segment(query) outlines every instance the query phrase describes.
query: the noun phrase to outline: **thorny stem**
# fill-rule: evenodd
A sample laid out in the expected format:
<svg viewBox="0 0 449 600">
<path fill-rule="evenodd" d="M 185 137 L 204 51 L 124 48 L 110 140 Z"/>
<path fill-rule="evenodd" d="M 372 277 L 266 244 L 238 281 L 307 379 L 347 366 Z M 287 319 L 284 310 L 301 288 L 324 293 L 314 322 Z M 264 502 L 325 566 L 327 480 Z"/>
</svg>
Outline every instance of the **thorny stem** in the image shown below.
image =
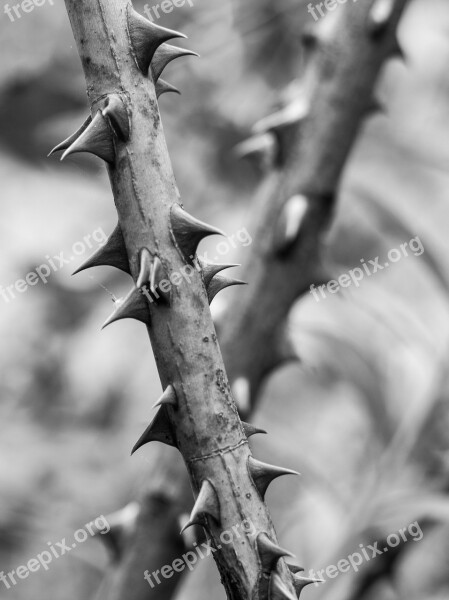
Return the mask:
<svg viewBox="0 0 449 600">
<path fill-rule="evenodd" d="M 201 523 L 211 539 L 215 559 L 228 597 L 233 600 L 263 600 L 294 597 L 294 577 L 281 557 L 289 553 L 279 548 L 271 519 L 263 499 L 265 491 L 271 480 L 290 471 L 261 463 L 253 459 L 231 392 L 210 313 L 204 274 L 191 265 L 201 238 L 219 231 L 189 216 L 181 207 L 162 128 L 156 97 L 161 85 L 159 78 L 165 64 L 180 53 L 164 42 L 171 38 L 181 36 L 143 20 L 126 0 L 65 0 L 85 75 L 92 117 L 70 138 L 56 148 L 65 150 L 63 157 L 82 151 L 94 153 L 106 161 L 119 220 L 119 225 L 103 251 L 110 263 L 130 273 L 136 284 L 108 322 L 127 317 L 136 318 L 147 325 L 164 393 L 158 414 L 138 445 L 156 438 L 178 448 L 186 464 L 191 484 L 197 498 L 190 523 Z M 245 521 L 250 523 L 255 535 L 247 533 L 231 544 L 223 544 L 220 535 Z M 168 288 L 162 283 L 173 274 L 186 272 L 188 266 L 189 277 Z"/>
</svg>

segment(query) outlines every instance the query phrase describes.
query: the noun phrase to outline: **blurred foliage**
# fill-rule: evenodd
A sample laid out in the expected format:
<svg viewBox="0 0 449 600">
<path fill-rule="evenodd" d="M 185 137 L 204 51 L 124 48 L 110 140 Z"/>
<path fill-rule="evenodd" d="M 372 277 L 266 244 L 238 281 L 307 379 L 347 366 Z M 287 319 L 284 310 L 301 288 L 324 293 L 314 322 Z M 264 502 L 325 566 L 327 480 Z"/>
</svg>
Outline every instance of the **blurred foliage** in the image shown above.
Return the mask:
<svg viewBox="0 0 449 600">
<path fill-rule="evenodd" d="M 402 544 L 398 550 L 304 593 L 309 598 L 340 600 L 443 600 L 449 593 L 449 413 L 448 409 L 449 309 L 449 273 L 447 225 L 449 221 L 449 117 L 449 8 L 445 0 L 413 0 L 399 32 L 407 62 L 391 61 L 384 70 L 377 92 L 387 110 L 366 122 L 345 173 L 336 223 L 329 235 L 329 261 L 338 274 L 419 236 L 426 250 L 422 257 L 410 256 L 353 288 L 318 303 L 311 297 L 299 301 L 289 320 L 303 363 L 283 370 L 268 382 L 255 421 L 270 431 L 268 438 L 253 442 L 258 456 L 303 472 L 302 482 L 284 480 L 270 490 L 268 498 L 283 546 L 293 548 L 305 568 L 321 569 L 419 519 L 425 533 L 422 542 Z M 117 325 L 99 333 L 99 327 L 112 308 L 111 294 L 122 295 L 127 279 L 106 268 L 70 279 L 71 264 L 8 303 L 0 296 L 1 360 L 0 513 L 0 570 L 10 571 L 97 516 L 116 509 L 132 499 L 146 478 L 147 464 L 157 460 L 158 448 L 147 448 L 130 460 L 129 451 L 151 416 L 149 408 L 161 390 L 145 331 L 137 324 Z M 171 66 L 166 78 L 182 89 L 182 97 L 162 97 L 161 110 L 173 163 L 185 204 L 195 213 L 232 233 L 245 226 L 252 233 L 255 217 L 249 208 L 261 176 L 250 165 L 237 163 L 231 151 L 259 117 L 267 115 L 301 70 L 300 30 L 312 21 L 303 2 L 297 0 L 199 0 L 164 17 L 160 23 L 187 32 L 189 46 L 201 53 L 201 60 L 182 60 Z M 78 127 L 87 110 L 82 73 L 62 1 L 55 0 L 11 23 L 0 11 L 2 69 L 0 73 L 1 283 L 4 288 L 63 250 L 69 254 L 73 244 L 99 227 L 109 234 L 114 224 L 114 210 L 105 171 L 97 159 L 73 156 L 62 165 L 45 157 L 51 147 Z M 97 541 L 91 541 L 7 591 L 0 582 L 0 598 L 47 600 L 94 596 L 107 559 Z M 212 560 L 202 562 L 180 593 L 180 598 L 224 597 Z M 238 248 L 230 258 L 245 261 L 248 248 Z M 86 257 L 73 259 L 73 269 Z"/>
</svg>

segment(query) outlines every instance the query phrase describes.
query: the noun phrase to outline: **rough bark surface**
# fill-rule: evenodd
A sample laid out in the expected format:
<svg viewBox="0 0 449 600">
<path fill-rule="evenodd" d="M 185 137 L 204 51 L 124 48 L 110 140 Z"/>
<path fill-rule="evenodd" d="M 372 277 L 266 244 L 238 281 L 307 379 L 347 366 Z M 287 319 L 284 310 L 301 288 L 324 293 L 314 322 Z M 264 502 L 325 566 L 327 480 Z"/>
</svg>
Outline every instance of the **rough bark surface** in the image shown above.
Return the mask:
<svg viewBox="0 0 449 600">
<path fill-rule="evenodd" d="M 128 317 L 136 318 L 147 325 L 164 393 L 158 414 L 139 444 L 154 439 L 176 446 L 182 454 L 197 501 L 191 519 L 203 525 L 216 551 L 213 555 L 229 599 L 236 600 L 294 597 L 294 577 L 281 557 L 286 554 L 277 545 L 275 532 L 263 498 L 268 482 L 288 471 L 260 463 L 253 458 L 230 389 L 209 308 L 208 296 L 201 269 L 194 267 L 196 247 L 202 238 L 218 231 L 191 217 L 181 207 L 162 128 L 157 101 L 161 73 L 168 60 L 183 54 L 164 42 L 176 35 L 143 19 L 126 0 L 65 0 L 86 79 L 91 116 L 78 131 L 54 150 L 65 150 L 64 157 L 76 152 L 92 152 L 107 162 L 119 223 L 103 253 L 104 262 L 130 272 L 135 284 L 108 322 Z M 246 520 L 250 521 L 256 535 L 242 535 L 232 543 L 222 543 L 219 536 Z M 175 274 L 184 274 L 189 265 L 189 277 L 177 277 L 177 284 L 168 286 L 164 283 Z"/>
</svg>

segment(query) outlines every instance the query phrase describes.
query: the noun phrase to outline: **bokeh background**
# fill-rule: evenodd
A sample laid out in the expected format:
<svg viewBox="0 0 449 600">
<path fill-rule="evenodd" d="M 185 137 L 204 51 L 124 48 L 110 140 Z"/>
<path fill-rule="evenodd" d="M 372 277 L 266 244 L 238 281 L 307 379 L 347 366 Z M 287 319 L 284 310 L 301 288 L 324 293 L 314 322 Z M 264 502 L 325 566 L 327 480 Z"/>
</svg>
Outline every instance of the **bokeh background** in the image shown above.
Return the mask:
<svg viewBox="0 0 449 600">
<path fill-rule="evenodd" d="M 422 256 L 411 256 L 353 288 L 317 304 L 311 296 L 298 302 L 290 316 L 291 330 L 303 362 L 279 371 L 267 384 L 253 421 L 271 434 L 253 443 L 259 459 L 300 470 L 301 481 L 285 479 L 269 489 L 268 500 L 282 545 L 292 550 L 306 569 L 321 569 L 417 520 L 425 533 L 422 540 L 403 543 L 399 549 L 303 593 L 305 598 L 341 600 L 441 600 L 449 598 L 449 240 L 449 4 L 444 0 L 412 0 L 398 32 L 407 59 L 389 61 L 376 89 L 386 111 L 366 121 L 344 172 L 336 221 L 329 235 L 329 263 L 338 274 L 418 236 L 426 249 Z M 135 322 L 120 324 L 100 332 L 100 327 L 113 308 L 111 300 L 127 291 L 127 279 L 107 267 L 70 276 L 94 248 L 75 254 L 87 234 L 110 234 L 116 222 L 106 172 L 98 159 L 76 155 L 60 164 L 56 157 L 45 158 L 50 149 L 78 127 L 87 114 L 83 76 L 62 0 L 53 0 L 12 22 L 0 7 L 1 70 L 0 75 L 0 283 L 4 289 L 62 252 L 72 261 L 12 300 L 0 295 L 0 570 L 11 571 L 96 517 L 116 510 L 137 497 L 158 451 L 152 446 L 129 458 L 130 449 L 146 425 L 161 389 L 145 330 Z M 248 135 L 254 122 L 272 111 L 284 90 L 299 76 L 301 65 L 300 29 L 314 22 L 302 0 L 193 0 L 193 7 L 177 8 L 158 22 L 189 34 L 185 46 L 200 52 L 201 59 L 182 59 L 168 67 L 165 78 L 182 90 L 182 96 L 165 95 L 159 105 L 179 187 L 188 211 L 228 231 L 253 230 L 256 216 L 250 209 L 262 176 L 254 166 L 237 161 L 232 149 Z M 47 600 L 94 598 L 109 559 L 99 540 L 91 539 L 9 590 L 0 582 L 0 599 Z M 204 560 L 178 593 L 180 599 L 224 596 L 213 560 Z M 230 251 L 229 259 L 244 262 L 251 248 L 240 246 Z M 225 291 L 216 301 L 218 310 L 228 297 Z"/>
</svg>

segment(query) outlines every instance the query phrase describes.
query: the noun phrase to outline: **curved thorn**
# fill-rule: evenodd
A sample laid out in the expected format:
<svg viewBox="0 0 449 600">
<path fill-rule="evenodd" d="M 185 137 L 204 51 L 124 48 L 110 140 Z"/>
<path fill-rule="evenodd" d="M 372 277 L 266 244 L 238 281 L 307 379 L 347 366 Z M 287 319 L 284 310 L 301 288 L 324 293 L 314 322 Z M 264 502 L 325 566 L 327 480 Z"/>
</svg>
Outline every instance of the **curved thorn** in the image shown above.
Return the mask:
<svg viewBox="0 0 449 600">
<path fill-rule="evenodd" d="M 153 441 L 158 441 L 170 446 L 177 447 L 172 428 L 168 417 L 165 408 L 161 407 L 152 421 L 133 447 L 131 454 L 132 455 L 140 448 L 146 444 Z"/>
<path fill-rule="evenodd" d="M 178 519 L 178 526 L 181 527 L 181 533 L 186 549 L 191 548 L 197 540 L 197 536 L 195 530 L 190 529 L 184 530 L 184 525 L 189 521 L 190 515 L 187 513 L 182 513 Z"/>
<path fill-rule="evenodd" d="M 162 264 L 158 256 L 155 256 L 153 262 L 151 266 L 150 281 L 150 292 L 158 301 L 159 297 L 167 304 L 170 305 L 170 290 L 165 289 L 161 289 L 161 285 L 164 281 L 168 283 L 171 288 L 170 281 L 166 277 L 163 268 Z"/>
<path fill-rule="evenodd" d="M 292 553 L 282 548 L 277 544 L 271 541 L 266 533 L 263 532 L 258 535 L 256 539 L 258 552 L 262 567 L 264 572 L 267 573 L 271 572 L 275 567 L 279 559 L 286 556 L 293 558 L 295 558 Z"/>
<path fill-rule="evenodd" d="M 242 425 L 246 436 L 248 438 L 256 434 L 267 434 L 267 431 L 264 430 L 256 427 L 248 423 L 242 421 Z"/>
<path fill-rule="evenodd" d="M 300 567 L 296 565 L 287 564 L 287 566 L 292 574 L 296 574 L 304 571 L 304 568 Z"/>
<path fill-rule="evenodd" d="M 118 224 L 104 245 L 102 246 L 76 270 L 71 274 L 73 275 L 77 274 L 89 268 L 100 266 L 110 266 L 115 267 L 129 274 L 131 273 L 130 270 L 127 252 L 120 225 Z"/>
<path fill-rule="evenodd" d="M 98 111 L 92 121 L 83 132 L 62 155 L 61 162 L 68 156 L 75 153 L 84 152 L 92 153 L 102 159 L 109 163 L 114 163 L 115 153 L 111 128 L 100 110 Z"/>
<path fill-rule="evenodd" d="M 155 85 L 156 93 L 157 98 L 166 93 L 172 92 L 181 95 L 181 93 L 179 89 L 164 80 L 160 78 L 159 78 L 156 83 Z"/>
<path fill-rule="evenodd" d="M 144 75 L 147 75 L 152 60 L 158 48 L 165 42 L 174 38 L 186 38 L 185 34 L 162 27 L 147 19 L 135 11 L 129 4 L 127 16 L 128 20 L 128 29 L 135 60 L 138 67 Z"/>
<path fill-rule="evenodd" d="M 320 583 L 325 582 L 321 579 L 316 578 L 304 577 L 300 575 L 295 573 L 293 576 L 293 585 L 295 589 L 297 596 L 299 597 L 301 593 L 304 588 L 311 584 Z"/>
<path fill-rule="evenodd" d="M 206 288 L 208 287 L 212 279 L 220 272 L 229 268 L 238 267 L 242 265 L 238 264 L 220 264 L 208 262 L 198 257 L 198 261 L 202 269 L 203 278 Z"/>
<path fill-rule="evenodd" d="M 195 524 L 201 524 L 201 517 L 207 515 L 213 518 L 216 522 L 220 522 L 220 507 L 218 497 L 214 487 L 210 481 L 206 479 L 202 483 L 200 491 L 188 521 L 181 530 L 181 534 L 189 527 Z"/>
<path fill-rule="evenodd" d="M 222 231 L 199 220 L 187 213 L 179 204 L 175 203 L 171 209 L 171 228 L 172 236 L 177 247 L 186 260 L 191 262 L 195 255 L 198 246 L 201 240 L 210 235 L 225 235 Z"/>
<path fill-rule="evenodd" d="M 197 53 L 186 49 L 173 46 L 169 44 L 162 44 L 155 52 L 151 65 L 154 82 L 157 82 L 165 68 L 169 63 L 178 58 L 185 56 L 195 56 L 200 57 Z"/>
<path fill-rule="evenodd" d="M 224 289 L 231 286 L 240 285 L 247 285 L 247 282 L 242 281 L 237 279 L 230 278 L 220 275 L 215 275 L 210 282 L 207 288 L 207 292 L 209 304 L 210 304 L 218 293 Z"/>
<path fill-rule="evenodd" d="M 59 151 L 65 150 L 71 146 L 74 141 L 85 131 L 90 124 L 92 120 L 92 118 L 90 114 L 78 130 L 76 130 L 73 134 L 57 145 L 52 149 L 48 155 L 48 157 L 55 153 Z"/>
<path fill-rule="evenodd" d="M 102 329 L 115 322 L 123 319 L 130 318 L 135 319 L 142 322 L 148 326 L 150 325 L 150 316 L 148 304 L 144 296 L 138 288 L 133 288 L 124 299 L 118 301 L 116 310 L 114 312 L 103 325 Z"/>
<path fill-rule="evenodd" d="M 136 287 L 140 289 L 141 288 L 149 283 L 150 283 L 152 264 L 152 258 L 150 253 L 148 249 L 144 247 L 140 253 L 140 260 L 139 275 L 137 280 Z"/>
<path fill-rule="evenodd" d="M 297 471 L 271 465 L 257 460 L 250 456 L 248 459 L 248 469 L 251 477 L 262 498 L 264 498 L 267 488 L 274 479 L 284 475 L 300 475 Z"/>
</svg>

